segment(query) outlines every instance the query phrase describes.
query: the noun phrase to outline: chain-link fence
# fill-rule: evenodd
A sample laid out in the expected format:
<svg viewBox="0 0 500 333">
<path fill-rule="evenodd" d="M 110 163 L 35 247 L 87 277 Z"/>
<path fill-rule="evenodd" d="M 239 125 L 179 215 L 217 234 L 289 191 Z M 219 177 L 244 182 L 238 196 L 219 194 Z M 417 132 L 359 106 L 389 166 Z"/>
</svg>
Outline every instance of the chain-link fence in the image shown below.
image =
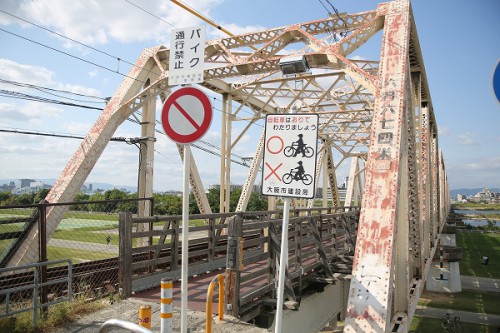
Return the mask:
<svg viewBox="0 0 500 333">
<path fill-rule="evenodd" d="M 154 204 L 151 198 L 135 199 L 62 203 L 55 204 L 41 203 L 37 205 L 0 207 L 0 268 L 11 268 L 32 263 L 70 259 L 73 265 L 72 274 L 72 295 L 88 298 L 98 298 L 118 291 L 118 257 L 119 253 L 118 238 L 119 212 L 125 211 L 150 213 Z M 68 275 L 68 270 L 66 265 L 54 265 L 38 269 L 37 274 L 30 270 L 0 274 L 0 289 L 17 288 L 32 284 L 36 274 L 41 283 L 55 281 Z M 60 297 L 67 296 L 68 288 L 64 283 L 54 283 L 39 290 L 41 304 Z M 24 303 L 33 301 L 33 293 L 20 293 L 10 298 L 10 304 L 6 305 L 6 298 L 0 299 L 0 307 L 4 309 L 8 306 L 12 309 L 20 306 Z"/>
</svg>

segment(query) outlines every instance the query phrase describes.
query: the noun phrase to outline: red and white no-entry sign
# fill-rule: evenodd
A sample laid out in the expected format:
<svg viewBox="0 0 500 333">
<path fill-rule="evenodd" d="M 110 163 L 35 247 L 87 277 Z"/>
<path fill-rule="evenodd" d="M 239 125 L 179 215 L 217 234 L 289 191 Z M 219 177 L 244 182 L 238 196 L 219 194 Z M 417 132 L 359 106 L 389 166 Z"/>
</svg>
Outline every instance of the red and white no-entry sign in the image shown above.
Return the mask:
<svg viewBox="0 0 500 333">
<path fill-rule="evenodd" d="M 207 95 L 199 89 L 192 87 L 184 87 L 172 93 L 165 102 L 162 110 L 161 121 L 166 134 L 175 142 L 181 144 L 188 144 L 198 140 L 206 133 L 211 124 L 213 111 L 211 103 Z"/>
</svg>

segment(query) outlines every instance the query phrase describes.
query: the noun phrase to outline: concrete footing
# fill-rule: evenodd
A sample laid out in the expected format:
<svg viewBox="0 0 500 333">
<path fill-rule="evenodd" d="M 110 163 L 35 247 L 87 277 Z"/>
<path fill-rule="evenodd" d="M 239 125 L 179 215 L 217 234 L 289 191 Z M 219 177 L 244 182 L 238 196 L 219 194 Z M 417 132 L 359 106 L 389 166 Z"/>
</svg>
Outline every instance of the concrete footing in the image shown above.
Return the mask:
<svg viewBox="0 0 500 333">
<path fill-rule="evenodd" d="M 459 261 L 445 261 L 442 257 L 441 259 L 433 261 L 426 280 L 426 290 L 437 292 L 446 292 L 453 293 L 462 291 L 459 265 Z M 441 234 L 440 245 L 447 246 L 456 246 L 456 234 Z M 437 251 L 439 251 L 438 247 Z"/>
<path fill-rule="evenodd" d="M 326 325 L 335 326 L 338 314 L 345 308 L 346 304 L 342 304 L 344 299 L 343 295 L 348 289 L 350 281 L 337 281 L 336 285 L 326 285 L 324 291 L 302 296 L 300 306 L 297 311 L 289 310 L 283 311 L 282 332 L 293 333 L 312 333 L 321 331 Z M 274 323 L 268 330 L 274 332 Z"/>
</svg>

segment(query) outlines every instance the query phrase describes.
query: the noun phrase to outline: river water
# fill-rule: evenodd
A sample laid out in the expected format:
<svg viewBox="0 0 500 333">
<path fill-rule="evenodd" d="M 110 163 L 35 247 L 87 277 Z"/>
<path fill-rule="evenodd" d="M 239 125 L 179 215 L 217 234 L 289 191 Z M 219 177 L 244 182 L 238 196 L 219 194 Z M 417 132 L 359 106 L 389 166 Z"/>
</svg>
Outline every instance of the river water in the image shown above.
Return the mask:
<svg viewBox="0 0 500 333">
<path fill-rule="evenodd" d="M 493 214 L 500 214 L 500 211 L 498 210 L 455 210 L 455 213 L 463 215 L 483 215 L 487 216 Z M 465 224 L 469 224 L 472 226 L 484 226 L 488 224 L 488 220 L 486 219 L 481 218 L 475 219 L 470 219 L 464 218 L 463 221 Z M 494 219 L 492 220 L 496 222 L 496 226 L 500 226 L 500 219 Z"/>
</svg>

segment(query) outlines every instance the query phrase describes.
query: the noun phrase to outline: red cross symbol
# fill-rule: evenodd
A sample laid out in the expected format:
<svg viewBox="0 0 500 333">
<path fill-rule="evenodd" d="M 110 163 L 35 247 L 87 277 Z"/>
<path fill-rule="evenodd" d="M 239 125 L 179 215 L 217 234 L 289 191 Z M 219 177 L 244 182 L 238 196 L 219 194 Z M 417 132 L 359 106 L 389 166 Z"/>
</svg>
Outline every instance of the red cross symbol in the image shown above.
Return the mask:
<svg viewBox="0 0 500 333">
<path fill-rule="evenodd" d="M 280 163 L 276 168 L 273 169 L 266 161 L 266 165 L 271 171 L 271 173 L 266 176 L 265 180 L 266 180 L 272 176 L 274 174 L 281 182 L 281 179 L 276 172 L 282 165 L 284 163 Z"/>
</svg>

